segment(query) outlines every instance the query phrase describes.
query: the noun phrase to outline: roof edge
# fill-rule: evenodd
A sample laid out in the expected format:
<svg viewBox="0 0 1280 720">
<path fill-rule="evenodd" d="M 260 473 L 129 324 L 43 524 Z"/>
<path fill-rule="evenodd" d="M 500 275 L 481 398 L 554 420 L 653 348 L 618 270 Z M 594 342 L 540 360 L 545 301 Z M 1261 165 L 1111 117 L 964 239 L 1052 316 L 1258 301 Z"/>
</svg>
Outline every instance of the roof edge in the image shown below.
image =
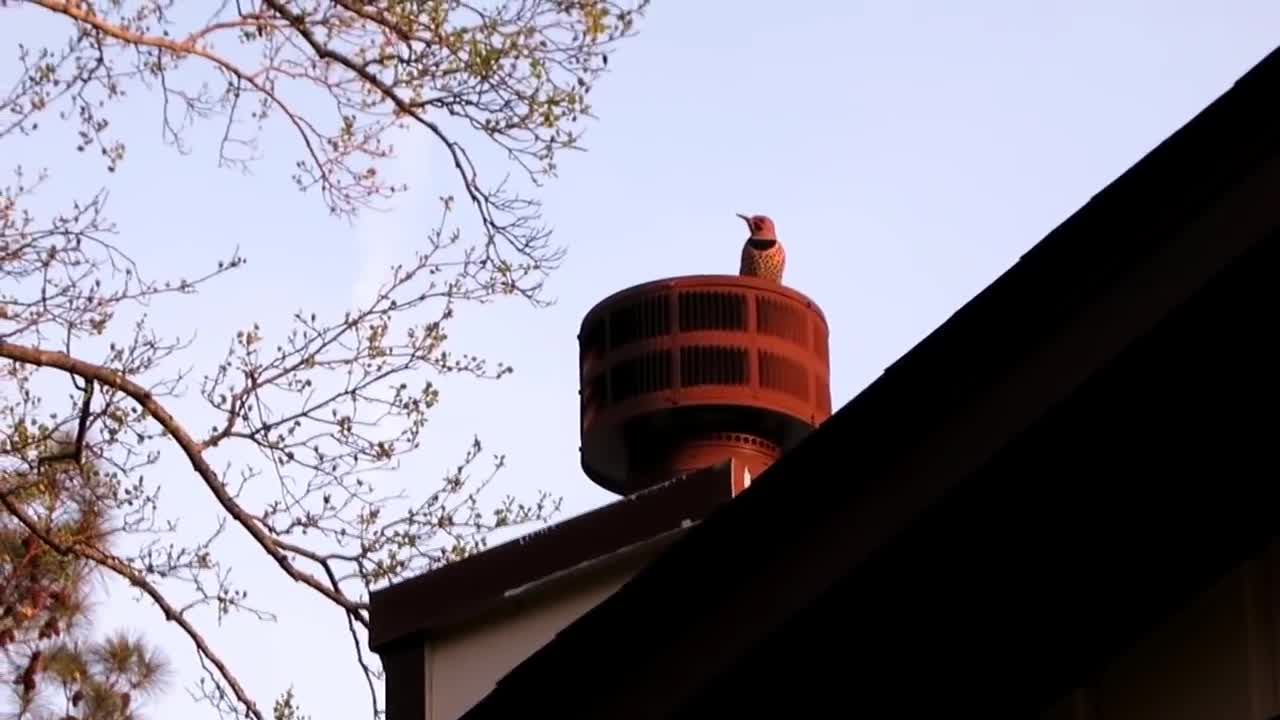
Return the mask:
<svg viewBox="0 0 1280 720">
<path fill-rule="evenodd" d="M 622 557 L 650 542 L 667 536 L 671 540 L 733 497 L 731 464 L 726 462 L 682 476 L 513 539 L 466 558 L 371 592 L 369 645 L 375 652 L 425 634 L 438 633 L 479 618 L 525 596 L 519 590 L 554 582 L 559 577 Z"/>
<path fill-rule="evenodd" d="M 869 552 L 909 524 L 918 508 L 945 494 L 960 472 L 943 481 L 923 475 L 894 479 L 915 482 L 920 500 L 909 497 L 901 484 L 884 491 L 868 471 L 854 483 L 812 478 L 802 486 L 813 492 L 801 502 L 789 473 L 822 467 L 826 452 L 859 437 L 862 469 L 886 472 L 895 460 L 921 451 L 923 439 L 937 443 L 966 416 L 952 410 L 957 402 L 975 408 L 987 389 L 1004 381 L 1002 374 L 1058 337 L 1086 310 L 1098 315 L 1095 295 L 1150 261 L 1196 210 L 1212 203 L 1280 152 L 1274 129 L 1275 112 L 1269 95 L 1280 83 L 1280 50 L 1273 50 L 1228 89 L 1103 189 L 894 364 L 758 480 L 752 490 L 702 524 L 619 591 L 586 613 L 500 680 L 494 690 L 464 715 L 466 719 L 495 717 L 535 696 L 560 691 L 545 681 L 566 668 L 589 668 L 605 643 L 633 650 L 643 641 L 657 650 L 663 641 L 642 635 L 657 624 L 649 599 L 661 596 L 666 580 L 692 580 L 691 584 L 721 582 L 715 592 L 727 594 L 765 563 L 749 550 L 773 550 L 770 570 L 780 568 L 800 541 L 789 538 L 787 550 L 767 549 L 751 520 L 765 516 L 774 522 L 769 534 L 786 537 L 798 528 L 825 540 L 847 531 L 853 500 L 866 500 L 879 491 L 896 516 L 876 518 L 858 529 L 860 552 Z M 711 576 L 698 564 L 724 550 L 737 531 L 751 543 Z M 1052 389 L 1018 403 L 1019 420 L 1035 416 L 1034 404 L 1054 400 Z M 626 666 L 609 665 L 609 672 L 630 682 L 643 662 L 624 653 Z M 690 625 L 714 613 L 716 599 L 700 598 L 702 616 L 689 611 L 679 617 Z M 814 514 L 796 511 L 817 506 L 827 525 L 809 529 Z M 759 604 L 781 615 L 780 602 L 771 597 Z M 811 585 L 819 588 L 831 578 L 814 570 Z M 1190 167 L 1198 171 L 1189 179 L 1174 171 Z M 1079 374 L 1087 372 L 1089 359 L 1077 360 Z M 965 470 L 980 453 L 962 457 Z M 626 626 L 628 638 L 609 631 Z M 1108 353 L 1124 341 L 1111 338 Z M 590 698 L 574 697 L 575 704 L 588 705 Z M 786 588 L 796 598 L 808 590 Z M 823 559 L 832 567 L 844 559 Z M 1102 221 L 1113 223 L 1098 233 Z M 1182 278 L 1184 287 L 1198 280 Z"/>
</svg>

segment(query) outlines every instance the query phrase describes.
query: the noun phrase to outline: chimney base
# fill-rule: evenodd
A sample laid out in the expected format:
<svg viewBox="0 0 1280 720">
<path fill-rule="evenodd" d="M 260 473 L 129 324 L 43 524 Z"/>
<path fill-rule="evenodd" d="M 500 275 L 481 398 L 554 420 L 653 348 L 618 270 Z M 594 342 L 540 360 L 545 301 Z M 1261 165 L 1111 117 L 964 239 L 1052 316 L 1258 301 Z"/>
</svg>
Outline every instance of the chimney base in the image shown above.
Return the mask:
<svg viewBox="0 0 1280 720">
<path fill-rule="evenodd" d="M 653 459 L 641 473 L 642 477 L 634 486 L 647 486 L 663 482 L 687 473 L 727 461 L 732 461 L 733 475 L 733 495 L 737 494 L 749 486 L 752 478 L 756 477 L 781 456 L 781 447 L 751 434 L 712 432 L 681 439 L 678 443 Z"/>
</svg>

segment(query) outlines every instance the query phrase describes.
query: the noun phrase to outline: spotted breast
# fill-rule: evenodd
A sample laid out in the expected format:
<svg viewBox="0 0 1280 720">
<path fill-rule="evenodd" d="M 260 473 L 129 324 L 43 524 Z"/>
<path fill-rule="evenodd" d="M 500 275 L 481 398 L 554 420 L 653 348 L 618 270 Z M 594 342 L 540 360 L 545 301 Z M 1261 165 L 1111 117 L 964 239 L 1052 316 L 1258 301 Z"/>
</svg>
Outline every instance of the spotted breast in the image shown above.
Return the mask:
<svg viewBox="0 0 1280 720">
<path fill-rule="evenodd" d="M 786 263 L 785 251 L 781 243 L 774 239 L 762 239 L 752 238 L 745 243 L 741 255 L 739 275 L 757 277 L 781 283 Z"/>
</svg>

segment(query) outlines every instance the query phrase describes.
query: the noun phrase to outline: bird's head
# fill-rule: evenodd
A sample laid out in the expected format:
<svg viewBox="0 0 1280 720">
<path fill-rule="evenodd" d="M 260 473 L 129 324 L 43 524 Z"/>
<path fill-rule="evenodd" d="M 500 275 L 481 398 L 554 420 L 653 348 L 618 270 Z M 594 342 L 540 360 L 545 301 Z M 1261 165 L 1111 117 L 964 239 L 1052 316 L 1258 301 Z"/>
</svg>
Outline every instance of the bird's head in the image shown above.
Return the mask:
<svg viewBox="0 0 1280 720">
<path fill-rule="evenodd" d="M 749 228 L 751 238 L 759 240 L 777 240 L 775 227 L 773 222 L 769 217 L 762 215 L 746 215 L 738 212 L 737 216 L 744 220 L 747 224 Z"/>
</svg>

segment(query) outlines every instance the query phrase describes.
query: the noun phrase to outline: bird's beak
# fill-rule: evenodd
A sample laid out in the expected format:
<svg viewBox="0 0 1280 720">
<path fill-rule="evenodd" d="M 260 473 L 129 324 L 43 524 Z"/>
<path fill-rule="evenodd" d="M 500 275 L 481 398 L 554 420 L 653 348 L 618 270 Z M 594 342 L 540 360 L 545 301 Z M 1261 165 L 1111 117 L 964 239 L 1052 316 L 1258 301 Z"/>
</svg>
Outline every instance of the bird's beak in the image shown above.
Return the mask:
<svg viewBox="0 0 1280 720">
<path fill-rule="evenodd" d="M 741 218 L 745 223 L 746 221 L 749 225 L 750 223 L 750 217 L 747 215 L 740 213 L 736 213 L 737 217 Z"/>
</svg>

